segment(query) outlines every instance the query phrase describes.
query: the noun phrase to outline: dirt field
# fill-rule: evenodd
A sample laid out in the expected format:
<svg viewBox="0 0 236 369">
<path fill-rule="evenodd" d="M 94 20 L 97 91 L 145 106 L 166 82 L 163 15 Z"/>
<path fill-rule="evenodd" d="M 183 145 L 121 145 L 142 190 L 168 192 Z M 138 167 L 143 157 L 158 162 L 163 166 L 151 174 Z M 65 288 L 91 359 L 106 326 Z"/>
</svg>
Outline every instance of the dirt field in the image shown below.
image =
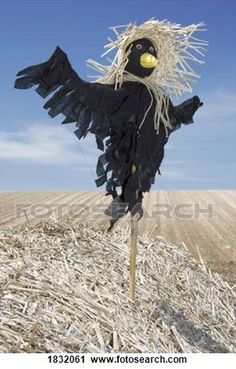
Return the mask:
<svg viewBox="0 0 236 369">
<path fill-rule="evenodd" d="M 153 236 L 162 236 L 169 242 L 179 245 L 184 243 L 190 252 L 199 260 L 199 253 L 204 261 L 215 271 L 219 272 L 226 280 L 232 284 L 236 283 L 236 191 L 218 191 L 210 190 L 208 191 L 165 191 L 153 192 L 147 195 L 144 200 L 144 207 L 145 213 L 143 218 L 140 222 L 140 232 L 146 232 Z M 0 225 L 1 229 L 17 226 L 26 222 L 38 222 L 43 219 L 68 217 L 76 221 L 86 221 L 95 223 L 108 224 L 108 220 L 102 215 L 105 208 L 111 201 L 100 192 L 80 192 L 64 191 L 62 192 L 7 192 L 1 194 L 0 203 L 1 218 Z M 120 227 L 130 225 L 127 218 L 119 223 Z"/>
</svg>

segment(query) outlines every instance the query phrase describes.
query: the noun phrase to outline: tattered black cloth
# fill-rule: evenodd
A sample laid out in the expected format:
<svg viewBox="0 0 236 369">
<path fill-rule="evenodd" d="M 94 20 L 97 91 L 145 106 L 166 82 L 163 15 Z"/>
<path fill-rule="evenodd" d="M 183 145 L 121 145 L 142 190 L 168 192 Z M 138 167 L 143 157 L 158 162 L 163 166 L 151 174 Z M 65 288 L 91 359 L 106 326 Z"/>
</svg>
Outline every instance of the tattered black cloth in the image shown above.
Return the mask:
<svg viewBox="0 0 236 369">
<path fill-rule="evenodd" d="M 127 209 L 135 214 L 136 209 L 140 210 L 140 206 L 142 198 L 142 192 L 149 191 L 164 156 L 164 146 L 168 139 L 164 125 L 160 124 L 159 135 L 155 131 L 153 122 L 155 109 L 155 100 L 149 110 L 141 127 L 140 125 L 151 102 L 150 94 L 144 84 L 136 82 L 124 82 L 121 88 L 115 90 L 114 86 L 95 83 L 89 83 L 82 80 L 72 68 L 66 55 L 58 46 L 48 61 L 25 69 L 18 73 L 19 78 L 15 81 L 15 87 L 19 89 L 26 89 L 38 84 L 36 90 L 44 99 L 54 92 L 53 96 L 44 105 L 44 109 L 49 109 L 48 113 L 52 118 L 61 113 L 66 117 L 62 124 L 76 122 L 75 134 L 80 139 L 90 132 L 95 135 L 98 148 L 105 152 L 98 158 L 97 169 L 98 178 L 96 182 L 98 187 L 106 183 L 106 192 L 117 198 L 117 187 L 122 187 L 120 198 L 123 203 L 127 203 Z M 201 105 L 199 97 L 195 96 L 175 108 L 169 100 L 169 112 L 170 122 L 173 128 L 169 133 L 180 127 L 181 123 L 187 124 L 193 122 L 192 118 L 194 113 Z"/>
</svg>

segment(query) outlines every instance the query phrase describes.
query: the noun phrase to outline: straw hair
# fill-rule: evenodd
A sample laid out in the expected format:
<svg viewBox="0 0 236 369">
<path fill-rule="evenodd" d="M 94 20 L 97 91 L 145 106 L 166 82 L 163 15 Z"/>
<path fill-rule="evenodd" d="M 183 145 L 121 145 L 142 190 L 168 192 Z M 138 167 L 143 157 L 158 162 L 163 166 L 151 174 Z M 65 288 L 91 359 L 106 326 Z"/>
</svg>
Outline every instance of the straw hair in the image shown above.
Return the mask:
<svg viewBox="0 0 236 369">
<path fill-rule="evenodd" d="M 109 43 L 104 48 L 108 50 L 102 56 L 106 55 L 118 48 L 113 60 L 108 59 L 111 65 L 103 65 L 90 59 L 86 63 L 101 74 L 96 82 L 107 84 L 114 84 L 116 89 L 121 87 L 124 82 L 129 81 L 133 81 L 145 84 L 151 96 L 151 103 L 146 112 L 141 124 L 142 125 L 155 99 L 156 105 L 155 109 L 154 124 L 158 135 L 160 122 L 162 121 L 166 129 L 171 128 L 168 115 L 168 104 L 169 98 L 173 94 L 178 97 L 184 93 L 192 92 L 191 84 L 200 76 L 192 69 L 191 63 L 194 62 L 200 64 L 204 63 L 201 58 L 206 50 L 207 42 L 203 40 L 193 37 L 193 33 L 204 30 L 204 23 L 193 24 L 186 27 L 182 27 L 178 24 L 171 23 L 165 20 L 161 21 L 155 19 L 151 19 L 138 26 L 135 24 L 131 24 L 123 26 L 111 27 L 116 36 L 115 40 L 109 39 Z M 125 71 L 125 69 L 130 51 L 129 45 L 141 38 L 147 38 L 152 42 L 157 52 L 158 64 L 150 76 L 143 78 L 138 77 Z"/>
</svg>

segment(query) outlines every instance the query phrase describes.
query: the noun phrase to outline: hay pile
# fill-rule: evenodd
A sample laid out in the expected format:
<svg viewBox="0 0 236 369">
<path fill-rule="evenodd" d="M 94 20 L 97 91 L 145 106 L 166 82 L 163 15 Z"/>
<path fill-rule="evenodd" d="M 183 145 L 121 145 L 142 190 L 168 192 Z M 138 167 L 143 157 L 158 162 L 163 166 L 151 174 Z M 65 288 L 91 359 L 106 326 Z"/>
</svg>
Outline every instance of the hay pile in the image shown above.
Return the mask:
<svg viewBox="0 0 236 369">
<path fill-rule="evenodd" d="M 26 226 L 15 230 L 3 231 L 1 237 L 0 260 L 0 352 L 149 352 L 235 352 L 235 340 L 234 295 L 232 289 L 216 274 L 212 275 L 203 265 L 198 265 L 185 251 L 158 238 L 151 240 L 146 236 L 140 237 L 137 270 L 137 301 L 135 305 L 127 298 L 129 265 L 129 230 L 116 230 L 110 235 L 103 231 L 99 231 L 85 225 L 74 226 L 70 223 L 42 223 L 36 226 Z"/>
</svg>

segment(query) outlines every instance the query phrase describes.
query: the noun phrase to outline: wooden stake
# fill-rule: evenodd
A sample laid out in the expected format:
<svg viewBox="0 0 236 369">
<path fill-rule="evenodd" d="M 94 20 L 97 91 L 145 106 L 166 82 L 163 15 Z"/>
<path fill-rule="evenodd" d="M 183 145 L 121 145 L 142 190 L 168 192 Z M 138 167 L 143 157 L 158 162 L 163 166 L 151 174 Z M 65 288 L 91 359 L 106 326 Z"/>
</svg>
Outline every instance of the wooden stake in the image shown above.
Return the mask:
<svg viewBox="0 0 236 369">
<path fill-rule="evenodd" d="M 129 288 L 129 298 L 133 301 L 135 301 L 135 290 L 136 270 L 136 259 L 137 249 L 138 229 L 138 220 L 137 213 L 136 215 L 131 217 L 131 242 L 130 261 L 130 269 Z"/>
</svg>

